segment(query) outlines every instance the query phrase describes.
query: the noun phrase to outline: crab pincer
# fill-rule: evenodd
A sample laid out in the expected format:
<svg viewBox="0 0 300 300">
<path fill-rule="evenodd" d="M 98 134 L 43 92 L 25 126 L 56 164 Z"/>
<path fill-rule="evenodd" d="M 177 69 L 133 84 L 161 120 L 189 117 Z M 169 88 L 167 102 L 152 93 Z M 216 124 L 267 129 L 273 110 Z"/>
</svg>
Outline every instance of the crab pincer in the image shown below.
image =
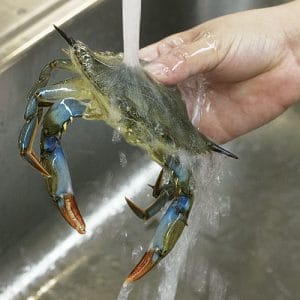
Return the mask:
<svg viewBox="0 0 300 300">
<path fill-rule="evenodd" d="M 85 224 L 75 201 L 72 188 L 70 172 L 68 166 L 61 144 L 61 136 L 63 132 L 74 117 L 81 117 L 86 108 L 86 104 L 82 102 L 71 99 L 64 99 L 53 104 L 44 117 L 41 138 L 41 162 L 44 168 L 49 172 L 50 176 L 46 178 L 49 192 L 52 198 L 55 202 L 62 215 L 69 224 L 81 234 L 85 233 Z"/>
<path fill-rule="evenodd" d="M 161 260 L 171 251 L 182 233 L 184 228 L 187 223 L 188 216 L 192 206 L 193 201 L 192 197 L 185 195 L 181 195 L 174 199 L 161 220 L 159 225 L 147 251 L 144 255 L 140 261 L 128 276 L 125 282 L 130 282 L 135 281 L 142 277 L 148 272 Z"/>
<path fill-rule="evenodd" d="M 46 178 L 47 183 L 49 192 L 57 206 L 60 212 L 66 221 L 75 229 L 81 234 L 85 233 L 85 224 L 75 201 L 71 184 L 71 179 L 69 171 L 60 142 L 55 136 L 43 137 L 43 143 L 41 144 L 42 150 L 41 157 L 41 161 L 46 170 L 52 175 Z"/>
</svg>

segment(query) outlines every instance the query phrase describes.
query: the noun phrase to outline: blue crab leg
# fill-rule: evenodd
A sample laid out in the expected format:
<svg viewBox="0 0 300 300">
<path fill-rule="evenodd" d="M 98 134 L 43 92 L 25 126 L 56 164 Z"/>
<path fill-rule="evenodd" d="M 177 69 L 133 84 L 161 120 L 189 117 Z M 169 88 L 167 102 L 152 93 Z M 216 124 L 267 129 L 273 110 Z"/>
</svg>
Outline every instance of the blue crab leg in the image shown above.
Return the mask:
<svg viewBox="0 0 300 300">
<path fill-rule="evenodd" d="M 153 216 L 160 211 L 161 208 L 165 205 L 167 201 L 170 201 L 170 197 L 167 191 L 163 191 L 156 199 L 156 201 L 147 208 L 146 209 L 142 209 L 132 202 L 132 201 L 125 197 L 126 201 L 128 205 L 132 210 L 135 214 L 137 216 L 142 219 L 147 220 Z"/>
<path fill-rule="evenodd" d="M 156 199 L 156 201 L 147 208 L 143 209 L 139 207 L 129 199 L 126 196 L 125 198 L 128 205 L 137 216 L 142 219 L 147 220 L 153 216 L 160 211 L 161 208 L 165 205 L 167 201 L 169 201 L 173 198 L 174 192 L 174 190 L 170 184 L 167 184 L 163 185 L 163 169 L 162 169 L 158 177 L 154 186 L 149 185 L 153 190 L 153 195 Z"/>
<path fill-rule="evenodd" d="M 81 101 L 69 98 L 66 98 L 52 105 L 44 117 L 41 138 L 41 161 L 42 165 L 51 176 L 46 178 L 49 192 L 51 196 L 57 205 L 62 215 L 69 224 L 80 233 L 85 233 L 85 224 L 76 204 L 72 189 L 71 178 L 68 167 L 60 141 L 63 131 L 66 130 L 66 125 L 74 118 L 82 118 L 87 107 L 86 103 Z"/>
<path fill-rule="evenodd" d="M 169 182 L 170 186 L 173 186 L 173 198 L 172 202 L 163 216 L 147 251 L 131 273 L 127 277 L 126 282 L 136 281 L 148 272 L 162 259 L 171 251 L 179 238 L 187 222 L 188 216 L 193 203 L 193 197 L 190 186 L 192 181 L 191 171 L 181 163 L 179 158 L 171 156 L 166 161 L 166 167 L 173 171 L 173 175 L 176 180 Z"/>
<path fill-rule="evenodd" d="M 144 255 L 140 261 L 133 270 L 128 276 L 126 280 L 127 283 L 137 280 L 143 276 L 148 272 L 162 259 L 170 252 L 176 243 L 180 236 L 184 228 L 187 224 L 187 220 L 193 201 L 191 196 L 185 195 L 180 195 L 174 199 L 164 215 L 159 225 L 147 251 Z"/>
<path fill-rule="evenodd" d="M 24 116 L 26 122 L 21 130 L 18 143 L 21 156 L 25 159 L 44 176 L 49 176 L 48 172 L 42 167 L 36 155 L 33 150 L 33 145 L 35 138 L 37 129 L 40 123 L 42 116 L 42 109 L 39 105 L 38 96 L 37 91 L 47 85 L 49 81 L 51 74 L 54 69 L 61 69 L 69 71 L 74 71 L 73 66 L 70 60 L 60 59 L 62 60 L 55 60 L 46 65 L 42 70 L 40 74 L 38 82 L 34 85 L 29 94 L 27 98 L 27 104 Z"/>
</svg>

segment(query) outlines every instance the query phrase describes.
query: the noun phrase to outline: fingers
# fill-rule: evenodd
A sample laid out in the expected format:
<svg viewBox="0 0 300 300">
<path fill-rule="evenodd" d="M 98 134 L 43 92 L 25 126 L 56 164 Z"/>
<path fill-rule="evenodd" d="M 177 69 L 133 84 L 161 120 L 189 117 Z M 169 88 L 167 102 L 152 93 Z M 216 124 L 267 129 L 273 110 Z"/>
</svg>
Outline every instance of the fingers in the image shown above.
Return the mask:
<svg viewBox="0 0 300 300">
<path fill-rule="evenodd" d="M 158 80 L 166 84 L 175 84 L 197 73 L 209 71 L 216 67 L 221 60 L 219 45 L 214 35 L 208 31 L 202 32 L 198 27 L 169 37 L 159 42 L 145 48 L 140 51 L 140 58 L 150 63 L 143 68 Z"/>
<path fill-rule="evenodd" d="M 171 50 L 182 45 L 182 44 L 191 42 L 193 35 L 190 30 L 184 32 L 172 35 L 156 43 L 150 45 L 140 50 L 139 53 L 140 58 L 148 62 L 150 62 L 156 59 L 160 56 L 168 54 Z"/>
</svg>

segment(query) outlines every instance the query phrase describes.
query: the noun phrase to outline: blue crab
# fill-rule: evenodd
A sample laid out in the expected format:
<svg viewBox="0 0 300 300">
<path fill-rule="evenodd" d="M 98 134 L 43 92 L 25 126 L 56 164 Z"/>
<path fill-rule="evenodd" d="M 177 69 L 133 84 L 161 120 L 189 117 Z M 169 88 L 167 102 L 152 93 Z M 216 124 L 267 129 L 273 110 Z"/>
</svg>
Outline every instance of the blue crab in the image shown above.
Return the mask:
<svg viewBox="0 0 300 300">
<path fill-rule="evenodd" d="M 139 218 L 146 220 L 157 214 L 166 203 L 171 202 L 164 214 L 147 251 L 127 278 L 127 282 L 137 280 L 149 271 L 164 257 L 170 252 L 180 236 L 186 224 L 193 202 L 193 191 L 194 181 L 192 169 L 181 161 L 180 150 L 195 155 L 213 151 L 221 153 L 233 158 L 237 158 L 234 154 L 220 147 L 195 129 L 189 121 L 186 108 L 176 87 L 167 87 L 157 82 L 147 75 L 141 67 L 129 67 L 122 62 L 122 55 L 109 52 L 96 52 L 91 50 L 83 43 L 68 36 L 60 29 L 55 27 L 68 44 L 68 49 L 64 50 L 69 58 L 53 60 L 42 69 L 38 80 L 29 93 L 24 117 L 26 122 L 20 132 L 19 143 L 20 154 L 46 179 L 49 193 L 66 221 L 81 234 L 85 233 L 85 224 L 75 201 L 68 167 L 61 144 L 61 138 L 69 123 L 75 118 L 103 120 L 112 127 L 118 129 L 127 142 L 141 147 L 163 168 L 153 188 L 154 203 L 144 210 L 126 198 L 128 205 Z M 53 70 L 65 70 L 73 72 L 76 76 L 54 84 L 48 83 Z M 37 131 L 41 125 L 40 158 L 34 152 L 33 145 Z"/>
</svg>

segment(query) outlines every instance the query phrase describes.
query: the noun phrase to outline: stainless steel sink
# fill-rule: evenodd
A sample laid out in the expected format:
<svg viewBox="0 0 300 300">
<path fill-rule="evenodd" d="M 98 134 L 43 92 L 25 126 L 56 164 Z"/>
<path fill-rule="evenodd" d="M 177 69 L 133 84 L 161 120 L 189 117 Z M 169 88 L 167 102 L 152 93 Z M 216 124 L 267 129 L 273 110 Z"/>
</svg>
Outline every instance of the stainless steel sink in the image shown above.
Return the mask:
<svg viewBox="0 0 300 300">
<path fill-rule="evenodd" d="M 125 205 L 124 196 L 132 197 L 145 205 L 151 201 L 150 191 L 146 184 L 154 181 L 159 169 L 142 151 L 117 139 L 112 130 L 101 122 L 78 121 L 72 125 L 63 140 L 73 178 L 73 183 L 80 208 L 87 221 L 87 237 L 80 236 L 67 226 L 50 200 L 41 176 L 33 170 L 19 157 L 16 145 L 19 131 L 22 125 L 26 93 L 37 78 L 41 67 L 53 58 L 62 57 L 61 48 L 65 46 L 64 41 L 55 33 L 51 33 L 24 53 L 16 63 L 0 75 L 1 104 L 0 111 L 1 160 L 0 243 L 0 299 L 116 299 L 124 279 L 145 250 L 157 224 L 157 219 L 145 224 L 138 220 Z M 240 157 L 239 161 L 209 161 L 207 170 L 200 176 L 205 182 L 201 184 L 201 201 L 196 206 L 185 234 L 174 251 L 163 263 L 135 285 L 127 299 L 298 299 L 300 292 L 300 215 L 299 162 L 300 143 L 297 135 L 300 112 L 299 104 L 268 125 L 242 137 L 228 145 Z M 239 10 L 276 4 L 281 1 L 215 1 L 143 0 L 142 46 L 155 41 L 167 35 L 193 26 L 212 17 Z M 98 4 L 67 22 L 63 27 L 66 32 L 90 45 L 93 49 L 122 51 L 121 0 L 108 0 Z M 210 171 L 210 163 L 215 165 L 216 172 Z M 206 182 L 208 172 L 212 179 Z"/>
</svg>

